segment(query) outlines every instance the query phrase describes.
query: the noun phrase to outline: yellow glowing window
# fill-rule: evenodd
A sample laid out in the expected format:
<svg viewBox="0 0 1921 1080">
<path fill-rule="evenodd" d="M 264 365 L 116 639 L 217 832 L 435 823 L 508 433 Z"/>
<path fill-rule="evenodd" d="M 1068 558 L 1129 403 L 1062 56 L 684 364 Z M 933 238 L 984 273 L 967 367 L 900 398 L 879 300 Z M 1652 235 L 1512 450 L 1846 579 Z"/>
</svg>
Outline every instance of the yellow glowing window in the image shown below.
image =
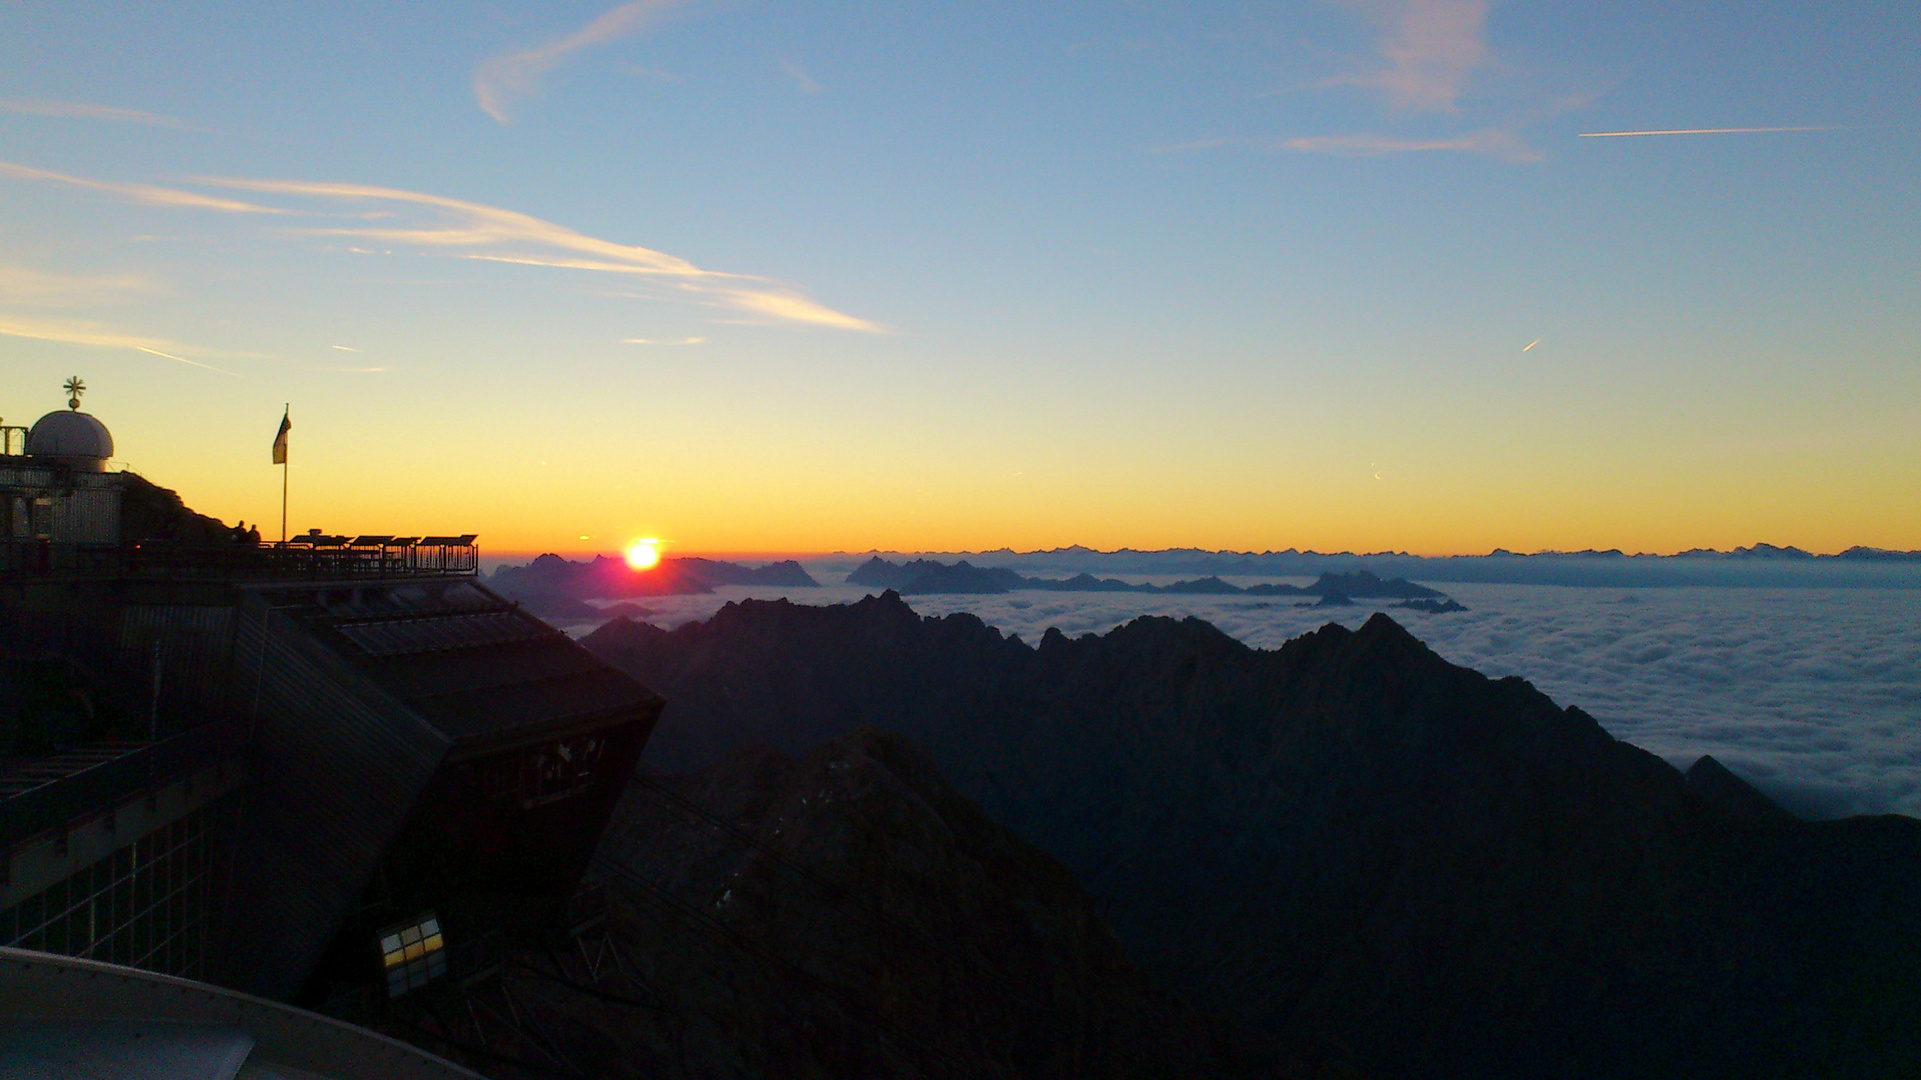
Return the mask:
<svg viewBox="0 0 1921 1080">
<path fill-rule="evenodd" d="M 447 973 L 447 963 L 443 936 L 436 914 L 430 912 L 381 931 L 379 938 L 389 998 L 395 998 L 414 990 Z"/>
</svg>

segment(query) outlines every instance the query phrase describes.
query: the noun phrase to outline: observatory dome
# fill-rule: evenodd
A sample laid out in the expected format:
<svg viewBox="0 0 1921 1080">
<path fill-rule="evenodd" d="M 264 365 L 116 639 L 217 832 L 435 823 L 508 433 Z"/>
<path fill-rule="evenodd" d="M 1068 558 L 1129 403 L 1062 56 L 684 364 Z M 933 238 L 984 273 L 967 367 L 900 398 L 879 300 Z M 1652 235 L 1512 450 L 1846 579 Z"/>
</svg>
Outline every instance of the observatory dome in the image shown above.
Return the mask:
<svg viewBox="0 0 1921 1080">
<path fill-rule="evenodd" d="M 114 450 L 112 438 L 105 425 L 91 415 L 78 411 L 56 411 L 43 416 L 30 430 L 26 440 L 26 455 L 34 457 L 48 458 L 77 469 L 96 472 L 103 471 Z"/>
</svg>

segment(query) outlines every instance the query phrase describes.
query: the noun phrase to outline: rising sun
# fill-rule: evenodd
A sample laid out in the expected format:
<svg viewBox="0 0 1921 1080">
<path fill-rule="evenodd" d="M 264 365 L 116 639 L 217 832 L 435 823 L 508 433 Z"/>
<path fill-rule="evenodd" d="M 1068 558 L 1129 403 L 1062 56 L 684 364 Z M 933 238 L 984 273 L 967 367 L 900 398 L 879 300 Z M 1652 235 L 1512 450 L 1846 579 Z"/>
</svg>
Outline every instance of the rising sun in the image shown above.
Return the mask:
<svg viewBox="0 0 1921 1080">
<path fill-rule="evenodd" d="M 636 570 L 647 570 L 652 568 L 659 562 L 660 556 L 657 539 L 645 538 L 634 542 L 626 549 L 625 558 L 630 567 Z"/>
</svg>

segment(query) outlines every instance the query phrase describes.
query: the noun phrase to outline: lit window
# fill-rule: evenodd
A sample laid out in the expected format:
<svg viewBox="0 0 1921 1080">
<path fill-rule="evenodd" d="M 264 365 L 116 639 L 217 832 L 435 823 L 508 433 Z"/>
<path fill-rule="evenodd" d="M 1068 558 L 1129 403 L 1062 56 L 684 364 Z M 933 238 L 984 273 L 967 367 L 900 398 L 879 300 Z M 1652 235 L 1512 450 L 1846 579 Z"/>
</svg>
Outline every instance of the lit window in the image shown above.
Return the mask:
<svg viewBox="0 0 1921 1080">
<path fill-rule="evenodd" d="M 423 986 L 448 972 L 444 940 L 437 917 L 431 911 L 415 918 L 383 930 L 379 936 L 389 998 L 396 998 Z"/>
</svg>

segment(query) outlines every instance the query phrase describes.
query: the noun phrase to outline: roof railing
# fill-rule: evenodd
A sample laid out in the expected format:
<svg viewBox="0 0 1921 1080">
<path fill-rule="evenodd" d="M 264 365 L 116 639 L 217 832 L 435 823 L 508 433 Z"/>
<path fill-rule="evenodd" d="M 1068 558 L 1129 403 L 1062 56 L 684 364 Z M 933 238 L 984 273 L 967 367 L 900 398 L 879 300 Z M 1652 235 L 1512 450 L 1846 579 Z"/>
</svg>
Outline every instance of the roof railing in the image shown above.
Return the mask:
<svg viewBox="0 0 1921 1080">
<path fill-rule="evenodd" d="M 480 569 L 476 535 L 412 537 L 323 535 L 315 532 L 281 543 L 236 543 L 209 545 L 181 545 L 163 541 L 123 545 L 60 544 L 44 540 L 0 540 L 0 577 L 63 576 L 139 576 L 199 578 L 290 579 L 363 578 L 425 576 L 477 576 Z"/>
<path fill-rule="evenodd" d="M 225 725 L 210 723 L 187 729 L 153 744 L 129 744 L 124 752 L 0 798 L 0 865 L 10 862 L 10 853 L 50 831 L 71 827 L 75 823 L 106 814 L 120 803 L 225 758 L 237 758 L 238 746 L 234 732 Z"/>
</svg>

